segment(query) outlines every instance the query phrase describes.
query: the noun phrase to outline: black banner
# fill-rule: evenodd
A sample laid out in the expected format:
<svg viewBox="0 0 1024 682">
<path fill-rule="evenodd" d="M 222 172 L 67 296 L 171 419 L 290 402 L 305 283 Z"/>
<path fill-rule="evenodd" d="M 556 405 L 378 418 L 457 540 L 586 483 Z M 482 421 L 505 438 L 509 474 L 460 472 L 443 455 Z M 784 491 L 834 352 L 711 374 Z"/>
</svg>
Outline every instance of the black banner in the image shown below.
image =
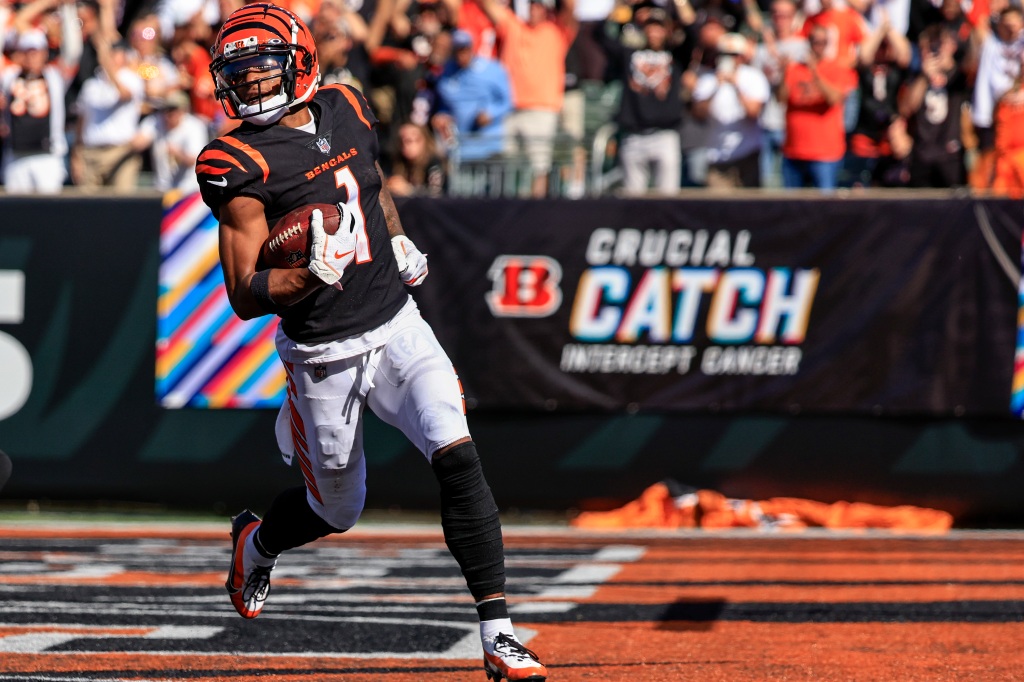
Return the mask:
<svg viewBox="0 0 1024 682">
<path fill-rule="evenodd" d="M 1009 201 L 984 204 L 996 235 L 986 241 L 975 212 L 980 203 L 968 198 L 901 200 L 838 198 L 813 202 L 774 199 L 608 200 L 565 202 L 495 202 L 484 200 L 412 200 L 402 205 L 406 230 L 430 258 L 431 275 L 415 295 L 460 372 L 471 405 L 487 408 L 813 411 L 882 414 L 1009 414 L 1016 320 L 1016 285 L 997 261 L 998 250 L 1014 264 L 1020 260 L 1018 204 Z"/>
</svg>

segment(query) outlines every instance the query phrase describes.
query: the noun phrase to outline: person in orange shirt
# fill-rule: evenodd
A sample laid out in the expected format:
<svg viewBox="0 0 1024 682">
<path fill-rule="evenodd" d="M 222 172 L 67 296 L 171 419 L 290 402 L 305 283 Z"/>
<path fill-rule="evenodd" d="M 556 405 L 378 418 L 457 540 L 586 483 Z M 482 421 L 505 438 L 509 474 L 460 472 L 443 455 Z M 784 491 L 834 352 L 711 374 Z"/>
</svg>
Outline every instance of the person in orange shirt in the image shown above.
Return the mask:
<svg viewBox="0 0 1024 682">
<path fill-rule="evenodd" d="M 473 38 L 474 53 L 478 56 L 495 60 L 499 59 L 497 37 L 494 25 L 480 6 L 480 0 L 465 0 L 461 6 L 458 17 L 458 28 L 467 31 Z"/>
<path fill-rule="evenodd" d="M 782 147 L 783 160 L 782 165 L 783 185 L 787 188 L 799 188 L 809 184 L 823 190 L 835 190 L 839 170 L 846 148 L 843 112 L 845 98 L 857 85 L 856 73 L 839 61 L 827 58 L 828 30 L 823 26 L 815 26 L 810 30 L 808 55 L 805 62 L 786 64 L 783 81 L 779 89 L 779 101 L 786 103 L 786 137 Z"/>
<path fill-rule="evenodd" d="M 867 39 L 870 31 L 863 16 L 847 4 L 833 0 L 821 0 L 821 11 L 807 18 L 801 29 L 802 36 L 809 37 L 812 29 L 816 27 L 825 27 L 828 41 L 822 59 L 833 60 L 849 70 L 855 78 L 859 52 L 863 42 Z M 843 118 L 845 133 L 851 133 L 856 123 L 859 110 L 859 93 L 855 91 L 846 98 Z"/>
<path fill-rule="evenodd" d="M 506 120 L 506 153 L 514 155 L 522 151 L 529 160 L 533 177 L 531 191 L 533 197 L 546 197 L 559 115 L 563 107 L 565 78 L 565 59 L 576 34 L 578 25 L 574 15 L 575 0 L 562 0 L 557 10 L 555 0 L 529 0 L 528 20 L 521 19 L 509 8 L 497 0 L 479 0 L 481 7 L 495 25 L 500 46 L 500 60 L 508 70 L 512 93 L 514 110 Z"/>
<path fill-rule="evenodd" d="M 847 5 L 836 5 L 834 0 L 821 0 L 821 10 L 804 21 L 800 31 L 803 36 L 810 37 L 811 30 L 817 27 L 825 28 L 828 41 L 823 55 L 825 59 L 837 60 L 841 65 L 854 70 L 858 61 L 858 50 L 861 43 L 867 38 L 869 30 L 862 15 Z"/>
<path fill-rule="evenodd" d="M 176 25 L 172 39 L 170 53 L 173 61 L 177 67 L 180 86 L 188 92 L 190 98 L 192 113 L 201 118 L 217 130 L 225 123 L 225 118 L 215 97 L 213 80 L 208 76 L 211 59 L 209 50 L 204 47 L 207 39 L 205 35 L 211 28 L 203 22 L 202 11 Z"/>
<path fill-rule="evenodd" d="M 995 112 L 995 175 L 992 187 L 994 193 L 1009 196 L 1016 199 L 1024 198 L 1024 80 L 1019 76 L 1009 91 L 1000 99 Z"/>
</svg>

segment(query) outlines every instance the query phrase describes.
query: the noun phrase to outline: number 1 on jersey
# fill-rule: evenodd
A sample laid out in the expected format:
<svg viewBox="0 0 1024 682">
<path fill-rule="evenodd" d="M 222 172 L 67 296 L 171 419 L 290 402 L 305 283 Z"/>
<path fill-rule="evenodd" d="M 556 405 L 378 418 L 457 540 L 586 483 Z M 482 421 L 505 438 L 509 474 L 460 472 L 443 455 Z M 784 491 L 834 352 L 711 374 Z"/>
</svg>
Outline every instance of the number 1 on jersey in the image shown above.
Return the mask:
<svg viewBox="0 0 1024 682">
<path fill-rule="evenodd" d="M 335 171 L 336 188 L 343 188 L 347 189 L 347 204 L 351 210 L 356 222 L 356 263 L 363 263 L 371 261 L 372 257 L 365 219 L 361 205 L 360 196 L 360 187 L 352 171 L 347 165 Z"/>
</svg>

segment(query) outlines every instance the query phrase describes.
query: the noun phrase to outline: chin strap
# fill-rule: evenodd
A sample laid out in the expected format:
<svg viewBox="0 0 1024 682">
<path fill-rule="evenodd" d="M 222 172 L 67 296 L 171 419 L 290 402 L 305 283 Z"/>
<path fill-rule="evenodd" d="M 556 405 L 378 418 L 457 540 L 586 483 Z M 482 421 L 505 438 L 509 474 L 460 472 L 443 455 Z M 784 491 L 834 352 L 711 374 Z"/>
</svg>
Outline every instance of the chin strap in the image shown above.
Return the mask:
<svg viewBox="0 0 1024 682">
<path fill-rule="evenodd" d="M 266 102 L 254 105 L 238 105 L 238 112 L 243 120 L 259 125 L 269 125 L 277 122 L 296 105 L 304 103 L 312 99 L 318 89 L 316 85 L 307 90 L 304 95 L 287 105 L 283 105 L 284 93 L 279 93 Z M 246 114 L 247 110 L 252 110 L 252 113 Z M 265 111 L 264 106 L 269 106 Z"/>
</svg>

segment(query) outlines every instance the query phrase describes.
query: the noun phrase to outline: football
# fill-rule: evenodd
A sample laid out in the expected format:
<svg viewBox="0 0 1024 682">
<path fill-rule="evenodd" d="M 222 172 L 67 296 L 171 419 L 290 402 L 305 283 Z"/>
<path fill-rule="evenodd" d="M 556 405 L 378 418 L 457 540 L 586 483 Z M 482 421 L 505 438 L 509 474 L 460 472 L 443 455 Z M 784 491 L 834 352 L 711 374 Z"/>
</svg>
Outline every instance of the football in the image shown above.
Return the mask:
<svg viewBox="0 0 1024 682">
<path fill-rule="evenodd" d="M 308 268 L 311 239 L 310 234 L 310 218 L 314 209 L 319 209 L 323 212 L 324 229 L 326 233 L 333 234 L 337 231 L 340 221 L 340 212 L 335 204 L 311 204 L 295 209 L 287 214 L 275 223 L 261 248 L 257 269 L 278 268 Z"/>
</svg>

